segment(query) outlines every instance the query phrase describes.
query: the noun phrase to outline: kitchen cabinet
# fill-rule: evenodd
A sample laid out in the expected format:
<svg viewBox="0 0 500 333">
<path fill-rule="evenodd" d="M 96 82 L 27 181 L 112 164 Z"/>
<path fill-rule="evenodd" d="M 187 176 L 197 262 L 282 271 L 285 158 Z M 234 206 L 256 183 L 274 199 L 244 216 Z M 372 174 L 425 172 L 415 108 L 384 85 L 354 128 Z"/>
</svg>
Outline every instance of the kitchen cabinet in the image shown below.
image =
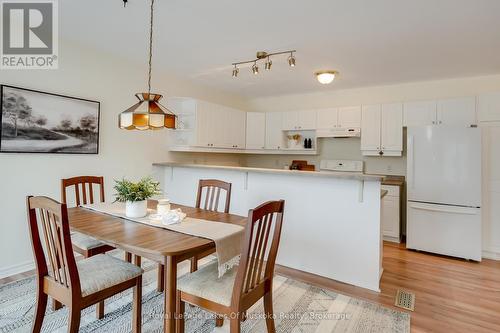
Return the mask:
<svg viewBox="0 0 500 333">
<path fill-rule="evenodd" d="M 248 112 L 246 122 L 246 149 L 264 149 L 266 145 L 266 140 L 265 142 L 266 134 L 266 114 L 257 112 Z"/>
<path fill-rule="evenodd" d="M 445 99 L 434 101 L 422 101 L 408 102 L 404 103 L 404 126 L 408 127 L 413 126 L 446 125 L 459 125 L 468 126 L 476 124 L 476 104 L 475 97 L 464 97 L 460 98 Z"/>
<path fill-rule="evenodd" d="M 281 126 L 283 122 L 283 112 L 269 112 L 265 114 L 266 118 L 265 144 L 265 149 L 283 149 L 285 146 L 284 133 Z"/>
<path fill-rule="evenodd" d="M 317 111 L 317 128 L 320 129 L 343 128 L 361 128 L 361 106 L 356 106 L 354 107 L 349 107 L 333 108 L 321 109 Z"/>
<path fill-rule="evenodd" d="M 403 104 L 404 115 L 403 126 L 407 127 L 416 126 L 423 126 L 432 125 L 436 123 L 437 111 L 437 101 L 421 101 L 407 102 Z"/>
<path fill-rule="evenodd" d="M 476 101 L 475 97 L 466 97 L 462 98 L 458 98 L 439 100 L 437 104 L 437 124 L 441 125 L 458 125 L 469 126 L 477 124 L 476 119 Z"/>
<path fill-rule="evenodd" d="M 382 190 L 387 190 L 388 192 L 382 199 L 382 231 L 384 240 L 400 243 L 400 223 L 401 225 L 400 216 L 401 218 L 400 209 L 400 186 L 395 186 L 381 185 Z"/>
<path fill-rule="evenodd" d="M 361 146 L 362 154 L 368 156 L 401 156 L 403 148 L 403 107 L 401 103 L 387 104 L 367 105 L 362 107 L 361 138 Z"/>
<path fill-rule="evenodd" d="M 478 122 L 500 122 L 500 92 L 495 93 L 485 94 L 478 96 L 477 104 Z"/>
<path fill-rule="evenodd" d="M 246 140 L 246 112 L 241 111 L 230 107 L 229 112 L 227 119 L 229 119 L 229 124 L 224 125 L 226 129 L 229 127 L 228 131 L 229 135 L 229 144 L 230 148 L 244 149 L 246 145 L 245 146 Z"/>
<path fill-rule="evenodd" d="M 282 130 L 312 130 L 316 129 L 316 112 L 311 110 L 305 110 L 303 111 L 297 111 L 283 112 L 282 125 Z"/>
</svg>

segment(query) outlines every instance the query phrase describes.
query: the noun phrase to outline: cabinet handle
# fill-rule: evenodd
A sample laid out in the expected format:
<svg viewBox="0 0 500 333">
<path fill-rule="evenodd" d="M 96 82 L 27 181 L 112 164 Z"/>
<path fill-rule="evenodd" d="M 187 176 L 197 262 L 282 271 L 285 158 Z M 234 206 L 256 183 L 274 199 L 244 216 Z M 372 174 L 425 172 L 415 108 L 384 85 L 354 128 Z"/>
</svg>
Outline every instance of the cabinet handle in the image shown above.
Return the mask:
<svg viewBox="0 0 500 333">
<path fill-rule="evenodd" d="M 384 153 L 385 152 L 381 151 L 379 153 L 380 156 L 384 155 Z"/>
<path fill-rule="evenodd" d="M 432 121 L 432 124 L 436 124 L 436 122 L 434 121 Z"/>
<path fill-rule="evenodd" d="M 442 121 L 439 121 L 439 124 L 442 124 Z"/>
</svg>

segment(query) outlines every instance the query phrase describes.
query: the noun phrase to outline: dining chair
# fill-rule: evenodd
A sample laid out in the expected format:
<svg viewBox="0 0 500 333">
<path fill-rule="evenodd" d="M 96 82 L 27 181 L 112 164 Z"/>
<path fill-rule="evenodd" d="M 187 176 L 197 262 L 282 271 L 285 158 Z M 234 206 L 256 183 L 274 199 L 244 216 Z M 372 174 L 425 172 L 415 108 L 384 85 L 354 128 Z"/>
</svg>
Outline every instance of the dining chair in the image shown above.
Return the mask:
<svg viewBox="0 0 500 333">
<path fill-rule="evenodd" d="M 94 204 L 94 185 L 99 187 L 99 202 L 105 202 L 104 191 L 104 178 L 101 176 L 79 176 L 65 179 L 61 179 L 61 199 L 63 204 L 68 204 L 67 197 L 67 187 L 74 187 L 75 201 L 76 207 L 82 204 Z M 115 248 L 89 236 L 76 232 L 71 232 L 71 239 L 73 246 L 73 250 L 87 258 L 99 254 L 114 250 Z M 103 303 L 98 304 L 96 310 L 96 316 L 98 319 L 102 319 L 104 315 L 104 301 Z M 53 310 L 57 310 L 62 307 L 57 301 L 53 301 Z M 130 262 L 131 260 L 131 254 L 125 253 L 125 259 Z"/>
<path fill-rule="evenodd" d="M 219 210 L 221 196 L 225 194 L 223 213 L 229 213 L 231 197 L 231 183 L 213 179 L 199 180 L 196 202 L 195 208 L 201 208 L 205 210 L 218 212 Z M 191 267 L 190 271 L 193 272 L 198 269 L 198 260 L 214 253 L 216 249 L 212 249 L 191 258 Z M 158 275 L 157 290 L 161 293 L 164 289 L 164 270 L 163 265 L 159 264 L 158 267 Z"/>
<path fill-rule="evenodd" d="M 275 333 L 272 295 L 273 279 L 276 257 L 279 245 L 283 218 L 284 200 L 267 202 L 249 212 L 240 262 L 239 266 L 232 269 L 219 278 L 217 260 L 202 267 L 197 271 L 186 275 L 178 280 L 177 303 L 178 333 L 184 333 L 184 320 L 185 302 L 201 307 L 220 316 L 227 316 L 230 320 L 230 333 L 241 333 L 241 323 L 247 310 L 263 297 L 267 329 L 268 333 Z"/>
<path fill-rule="evenodd" d="M 32 332 L 40 332 L 45 314 L 48 296 L 50 296 L 68 307 L 68 332 L 78 332 L 81 314 L 81 310 L 128 289 L 133 287 L 132 331 L 141 332 L 142 278 L 143 270 L 138 266 L 105 254 L 101 254 L 80 260 L 76 262 L 72 246 L 68 219 L 67 206 L 47 197 L 40 196 L 36 197 L 28 196 L 27 200 L 28 220 L 33 252 L 35 259 L 37 275 L 37 300 Z"/>
</svg>

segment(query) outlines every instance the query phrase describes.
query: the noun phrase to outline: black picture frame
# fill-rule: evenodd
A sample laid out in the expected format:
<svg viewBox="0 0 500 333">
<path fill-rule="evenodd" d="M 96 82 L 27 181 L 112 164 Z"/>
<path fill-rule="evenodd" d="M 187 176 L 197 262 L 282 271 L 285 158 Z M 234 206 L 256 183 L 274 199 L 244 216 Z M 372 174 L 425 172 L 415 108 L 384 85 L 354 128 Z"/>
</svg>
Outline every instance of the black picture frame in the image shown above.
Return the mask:
<svg viewBox="0 0 500 333">
<path fill-rule="evenodd" d="M 100 102 L 88 99 L 20 87 L 0 84 L 0 153 L 63 154 L 75 154 L 94 155 L 99 154 L 100 138 Z M 39 118 L 33 118 L 34 123 L 29 127 L 30 121 L 24 120 L 25 128 L 18 127 L 20 107 L 13 111 L 4 113 L 4 96 L 10 93 L 12 98 L 12 92 L 18 93 L 28 102 L 27 96 L 35 96 L 42 99 L 44 95 L 52 99 L 56 98 L 59 104 L 75 102 L 75 109 L 80 105 L 78 112 L 64 109 L 66 113 L 59 113 L 61 125 L 54 124 L 57 120 L 58 111 L 53 109 L 50 113 L 50 121 L 52 125 L 47 126 L 49 114 L 43 114 L 40 110 L 36 110 L 29 105 L 22 110 L 26 115 L 26 109 L 30 110 L 30 115 L 34 113 Z M 75 126 L 66 128 L 70 120 L 66 120 L 63 125 L 64 117 L 71 117 L 71 123 L 75 122 Z M 15 112 L 15 125 L 8 121 L 7 113 L 13 117 Z M 13 131 L 12 126 L 17 136 L 3 137 L 5 133 Z M 21 130 L 23 139 L 15 139 L 19 134 Z M 72 118 L 76 116 L 82 116 L 76 122 Z M 56 130 L 57 126 L 63 126 L 60 130 Z M 42 139 L 32 139 L 37 137 L 42 137 Z M 57 142 L 63 145 L 58 147 Z M 45 118 L 45 126 L 39 125 L 44 123 Z M 18 98 L 15 103 L 19 104 Z M 84 111 L 88 108 L 93 110 Z M 26 96 L 22 95 L 23 91 Z"/>
</svg>

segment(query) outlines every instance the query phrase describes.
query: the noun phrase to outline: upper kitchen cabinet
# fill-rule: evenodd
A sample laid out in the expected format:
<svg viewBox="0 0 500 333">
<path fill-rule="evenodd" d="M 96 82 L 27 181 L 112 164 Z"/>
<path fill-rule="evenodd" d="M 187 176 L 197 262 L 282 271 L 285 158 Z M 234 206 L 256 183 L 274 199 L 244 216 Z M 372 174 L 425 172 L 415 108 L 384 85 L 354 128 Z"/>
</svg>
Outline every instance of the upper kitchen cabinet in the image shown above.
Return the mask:
<svg viewBox="0 0 500 333">
<path fill-rule="evenodd" d="M 316 112 L 311 110 L 307 111 L 297 111 L 283 112 L 282 126 L 282 130 L 316 130 Z"/>
<path fill-rule="evenodd" d="M 463 98 L 444 99 L 436 101 L 417 101 L 404 103 L 404 126 L 408 127 L 413 126 L 444 125 L 459 125 L 468 126 L 476 124 L 476 104 L 475 97 L 467 97 Z"/>
<path fill-rule="evenodd" d="M 362 106 L 361 139 L 361 146 L 362 154 L 368 156 L 401 156 L 403 148 L 403 105 L 400 103 L 392 103 L 394 104 L 371 105 Z"/>
<path fill-rule="evenodd" d="M 432 125 L 436 123 L 437 119 L 437 101 L 420 101 L 408 102 L 404 103 L 403 108 L 404 112 L 403 123 L 405 127 L 416 126 L 423 126 Z"/>
<path fill-rule="evenodd" d="M 469 126 L 477 124 L 476 117 L 476 101 L 475 97 L 467 97 L 463 98 L 458 98 L 439 100 L 437 104 L 437 124 L 442 125 L 460 125 Z"/>
<path fill-rule="evenodd" d="M 265 129 L 265 149 L 283 149 L 285 146 L 284 133 L 281 127 L 283 123 L 283 112 L 269 112 L 265 114 L 265 120 L 266 124 Z"/>
<path fill-rule="evenodd" d="M 354 107 L 349 107 L 333 108 L 321 109 L 317 111 L 317 128 L 320 129 L 343 128 L 361 128 L 361 106 L 356 106 Z"/>
<path fill-rule="evenodd" d="M 229 136 L 229 148 L 245 149 L 245 145 L 246 137 L 246 112 L 241 111 L 230 107 L 228 117 L 229 123 L 225 125 L 226 129 L 228 130 Z"/>
<path fill-rule="evenodd" d="M 488 122 L 500 122 L 500 92 L 494 93 L 486 94 L 478 96 L 477 105 L 478 109 L 477 110 L 478 121 L 483 123 Z"/>
<path fill-rule="evenodd" d="M 266 114 L 257 112 L 248 112 L 246 122 L 246 149 L 264 149 L 266 144 L 265 140 L 266 136 Z"/>
<path fill-rule="evenodd" d="M 338 127 L 343 128 L 361 128 L 361 106 L 354 106 L 352 107 L 342 107 L 338 109 Z"/>
</svg>

